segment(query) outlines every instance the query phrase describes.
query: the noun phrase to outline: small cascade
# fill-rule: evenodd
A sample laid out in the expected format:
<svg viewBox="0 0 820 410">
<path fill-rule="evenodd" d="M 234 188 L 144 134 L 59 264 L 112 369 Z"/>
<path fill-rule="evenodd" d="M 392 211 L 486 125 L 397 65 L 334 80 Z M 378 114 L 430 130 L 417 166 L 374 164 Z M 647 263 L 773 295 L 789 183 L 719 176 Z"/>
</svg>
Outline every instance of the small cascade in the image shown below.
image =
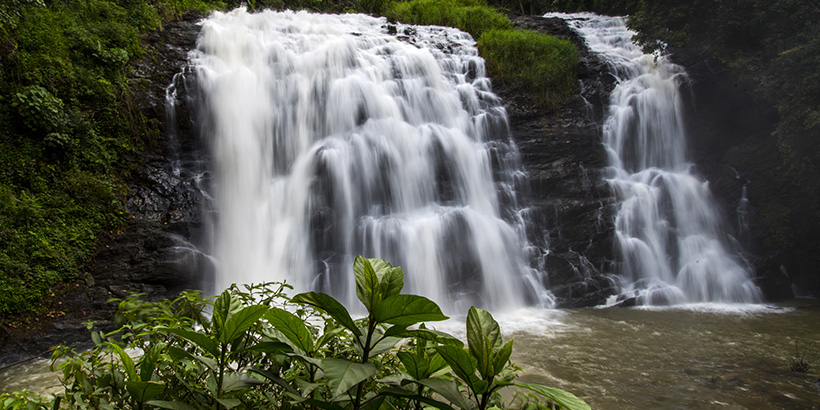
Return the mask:
<svg viewBox="0 0 820 410">
<path fill-rule="evenodd" d="M 722 218 L 710 192 L 708 183 L 693 173 L 692 164 L 685 159 L 686 145 L 680 86 L 687 79 L 684 69 L 668 61 L 664 56 L 645 54 L 631 40 L 634 33 L 626 27 L 624 18 L 600 16 L 592 14 L 551 14 L 546 16 L 564 18 L 586 41 L 590 49 L 606 61 L 617 81 L 611 95 L 609 112 L 603 127 L 603 141 L 609 154 L 608 181 L 621 203 L 615 222 L 617 242 L 620 252 L 619 272 L 625 283 L 621 299 L 635 297 L 636 303 L 645 305 L 708 302 L 759 302 L 761 292 L 750 280 L 749 270 L 728 238 Z"/>
<path fill-rule="evenodd" d="M 211 287 L 215 292 L 231 284 L 285 280 L 299 291 L 311 289 L 331 293 L 352 307 L 356 298 L 351 269 L 354 256 L 380 257 L 404 268 L 406 291 L 428 296 L 450 311 L 463 311 L 471 305 L 499 308 L 551 304 L 550 296 L 528 264 L 517 189 L 525 178 L 516 148 L 510 139 L 505 111 L 491 90 L 472 38 L 459 30 L 440 27 L 388 26 L 386 20 L 362 15 L 331 15 L 268 11 L 252 14 L 241 8 L 228 13 L 215 13 L 203 23 L 197 49 L 189 55 L 199 86 L 198 116 L 203 135 L 209 139 L 214 165 L 211 191 L 217 208 L 212 233 L 218 268 Z"/>
</svg>

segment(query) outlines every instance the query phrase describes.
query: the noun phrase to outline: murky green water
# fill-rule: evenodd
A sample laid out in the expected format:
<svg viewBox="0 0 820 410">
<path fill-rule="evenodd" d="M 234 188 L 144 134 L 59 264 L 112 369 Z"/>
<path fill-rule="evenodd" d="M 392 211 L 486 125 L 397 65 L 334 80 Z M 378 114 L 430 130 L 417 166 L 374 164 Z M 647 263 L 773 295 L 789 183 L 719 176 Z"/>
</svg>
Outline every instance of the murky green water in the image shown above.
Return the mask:
<svg viewBox="0 0 820 410">
<path fill-rule="evenodd" d="M 807 373 L 790 373 L 789 366 L 797 342 L 803 350 L 810 342 L 816 342 L 814 354 L 820 354 L 820 307 L 798 308 L 791 306 L 774 308 L 758 307 L 738 310 L 715 307 L 657 310 L 621 309 L 540 310 L 531 309 L 498 316 L 505 337 L 516 337 L 513 361 L 523 368 L 522 381 L 537 382 L 570 390 L 590 403 L 594 410 L 640 409 L 820 409 L 820 361 Z M 44 361 L 26 365 L 0 373 L 0 391 L 25 388 L 39 390 L 58 384 Z M 451 324 L 452 329 L 441 329 L 458 333 L 464 324 Z M 818 301 L 802 301 L 802 305 L 818 305 Z"/>
</svg>

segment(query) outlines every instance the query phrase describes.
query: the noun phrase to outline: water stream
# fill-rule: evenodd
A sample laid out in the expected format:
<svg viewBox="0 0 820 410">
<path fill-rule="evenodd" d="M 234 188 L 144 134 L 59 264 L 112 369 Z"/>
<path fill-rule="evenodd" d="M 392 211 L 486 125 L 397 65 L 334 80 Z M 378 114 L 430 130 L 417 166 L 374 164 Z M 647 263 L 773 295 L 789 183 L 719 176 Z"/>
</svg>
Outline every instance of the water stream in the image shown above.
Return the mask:
<svg viewBox="0 0 820 410">
<path fill-rule="evenodd" d="M 220 291 L 229 284 L 286 280 L 300 290 L 312 289 L 330 293 L 353 307 L 355 299 L 351 268 L 354 256 L 380 257 L 404 268 L 406 290 L 432 298 L 448 311 L 464 311 L 472 304 L 498 309 L 533 304 L 547 306 L 552 301 L 526 260 L 524 227 L 519 214 L 517 186 L 525 176 L 508 130 L 506 113 L 491 89 L 472 37 L 454 28 L 397 26 L 388 27 L 385 19 L 361 15 L 324 15 L 292 12 L 251 14 L 239 8 L 229 13 L 216 13 L 204 22 L 196 50 L 190 56 L 201 92 L 199 119 L 214 155 L 216 214 L 213 233 L 217 272 L 212 288 Z"/>
<path fill-rule="evenodd" d="M 605 61 L 616 79 L 616 85 L 611 94 L 608 117 L 603 125 L 603 140 L 609 155 L 606 177 L 621 203 L 615 222 L 616 239 L 620 252 L 619 273 L 624 279 L 623 297 L 635 297 L 639 304 L 656 305 L 702 302 L 754 303 L 761 300 L 760 292 L 750 279 L 749 266 L 741 257 L 709 189 L 709 184 L 693 171 L 693 164 L 686 160 L 686 136 L 681 86 L 687 79 L 683 68 L 672 63 L 663 55 L 645 54 L 631 39 L 635 33 L 626 27 L 624 18 L 583 14 L 547 14 L 566 19 L 570 26 L 583 36 L 590 49 Z"/>
</svg>

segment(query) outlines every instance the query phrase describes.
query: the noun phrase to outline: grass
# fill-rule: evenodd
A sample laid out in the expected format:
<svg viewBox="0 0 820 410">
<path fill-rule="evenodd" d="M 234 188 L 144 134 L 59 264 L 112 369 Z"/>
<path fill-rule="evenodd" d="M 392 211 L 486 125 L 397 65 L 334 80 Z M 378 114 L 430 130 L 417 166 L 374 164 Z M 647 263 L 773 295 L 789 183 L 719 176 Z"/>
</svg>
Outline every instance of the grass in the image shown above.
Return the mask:
<svg viewBox="0 0 820 410">
<path fill-rule="evenodd" d="M 568 40 L 544 34 L 519 30 L 492 30 L 483 34 L 478 41 L 479 50 L 486 61 L 491 76 L 511 81 L 520 87 L 531 90 L 538 101 L 548 107 L 553 108 L 570 97 L 576 87 L 578 56 L 576 47 Z"/>
</svg>

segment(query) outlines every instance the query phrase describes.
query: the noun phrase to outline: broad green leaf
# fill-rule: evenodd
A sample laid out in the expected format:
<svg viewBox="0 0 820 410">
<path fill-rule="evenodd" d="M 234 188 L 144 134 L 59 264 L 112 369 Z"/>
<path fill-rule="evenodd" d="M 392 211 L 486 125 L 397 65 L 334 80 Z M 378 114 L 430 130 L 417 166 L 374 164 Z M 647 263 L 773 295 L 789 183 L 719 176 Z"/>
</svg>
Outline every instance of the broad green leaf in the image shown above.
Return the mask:
<svg viewBox="0 0 820 410">
<path fill-rule="evenodd" d="M 330 341 L 337 339 L 338 335 L 342 332 L 344 328 L 340 327 L 336 327 L 329 330 L 326 328 L 324 333 L 319 337 L 313 345 L 317 348 L 321 348 Z"/>
<path fill-rule="evenodd" d="M 479 344 L 476 349 L 470 348 L 470 352 L 477 361 L 477 368 L 483 379 L 489 379 L 494 374 L 493 364 L 494 362 L 492 349 L 490 339 L 485 335 L 480 335 L 480 337 L 484 339 L 484 343 Z"/>
<path fill-rule="evenodd" d="M 311 352 L 314 346 L 311 332 L 300 318 L 293 314 L 285 310 L 273 307 L 268 310 L 265 317 L 272 326 L 278 330 L 296 347 L 305 352 Z"/>
<path fill-rule="evenodd" d="M 440 307 L 434 302 L 424 297 L 416 295 L 395 295 L 387 298 L 377 305 L 373 307 L 372 313 L 377 323 L 387 323 L 396 325 L 407 326 L 427 321 L 441 321 L 449 318 L 442 314 Z"/>
<path fill-rule="evenodd" d="M 465 345 L 463 342 L 455 337 L 447 333 L 430 329 L 417 329 L 413 330 L 409 330 L 399 336 L 411 337 L 437 343 L 454 347 L 461 348 Z M 393 328 L 392 326 L 388 331 Z"/>
<path fill-rule="evenodd" d="M 354 271 L 357 297 L 364 305 L 369 313 L 373 306 L 378 304 L 383 298 L 379 279 L 370 261 L 358 254 L 354 262 Z"/>
<path fill-rule="evenodd" d="M 479 308 L 471 307 L 468 313 L 467 321 L 468 331 L 468 338 L 471 331 L 475 334 L 483 334 L 487 336 L 492 344 L 493 351 L 496 351 L 501 348 L 502 342 L 500 327 L 497 322 L 488 311 Z"/>
<path fill-rule="evenodd" d="M 135 365 L 131 357 L 118 345 L 109 341 L 110 348 L 116 352 L 120 358 L 125 369 L 125 373 L 130 381 L 139 381 L 138 376 L 136 372 Z"/>
<path fill-rule="evenodd" d="M 146 404 L 157 407 L 174 410 L 196 410 L 195 408 L 187 404 L 181 402 L 173 401 L 150 400 L 144 403 Z"/>
<path fill-rule="evenodd" d="M 271 354 L 284 354 L 293 352 L 293 348 L 289 345 L 285 343 L 281 342 L 260 342 L 260 343 L 250 346 L 244 349 L 244 350 L 257 352 Z"/>
<path fill-rule="evenodd" d="M 155 369 L 156 363 L 162 351 L 165 347 L 165 343 L 158 343 L 154 345 L 142 356 L 140 366 L 140 380 L 145 381 L 150 381 Z"/>
<path fill-rule="evenodd" d="M 129 393 L 137 402 L 142 403 L 151 400 L 163 392 L 165 388 L 164 383 L 149 381 L 130 381 L 125 383 L 126 389 Z"/>
<path fill-rule="evenodd" d="M 241 301 L 233 296 L 227 288 L 214 302 L 212 318 L 215 332 L 218 338 L 222 334 L 225 324 L 233 312 L 238 311 L 241 307 Z"/>
<path fill-rule="evenodd" d="M 322 364 L 322 359 L 312 357 L 305 354 L 302 354 L 298 352 L 291 353 L 286 353 L 287 356 L 299 359 L 307 364 L 311 364 L 317 367 L 321 368 Z"/>
<path fill-rule="evenodd" d="M 93 342 L 95 345 L 96 346 L 100 346 L 98 345 L 102 344 L 101 332 L 96 331 L 92 331 L 91 333 L 91 337 Z"/>
<path fill-rule="evenodd" d="M 428 367 L 431 377 L 437 372 L 442 369 L 443 369 L 449 365 L 441 355 L 436 352 L 429 358 Z"/>
<path fill-rule="evenodd" d="M 429 376 L 429 367 L 427 358 L 418 356 L 418 355 L 406 352 L 398 352 L 397 356 L 405 368 L 407 372 L 414 380 L 418 380 L 426 378 Z"/>
<path fill-rule="evenodd" d="M 311 305 L 319 309 L 324 311 L 346 328 L 352 332 L 358 337 L 362 334 L 350 316 L 349 312 L 345 309 L 343 305 L 327 294 L 318 292 L 307 292 L 294 296 L 291 300 L 295 303 L 302 303 Z"/>
<path fill-rule="evenodd" d="M 301 397 L 308 397 L 314 390 L 323 385 L 319 383 L 311 383 L 303 379 L 297 378 L 294 381 L 298 388 L 301 393 Z"/>
<path fill-rule="evenodd" d="M 360 407 L 363 410 L 380 410 L 385 401 L 387 396 L 380 395 L 366 401 L 367 402 Z M 386 408 L 393 407 L 391 406 Z"/>
<path fill-rule="evenodd" d="M 471 384 L 473 392 L 476 396 L 483 394 L 488 390 L 489 384 L 487 380 L 482 380 L 475 376 L 473 376 Z"/>
<path fill-rule="evenodd" d="M 493 376 L 498 375 L 505 367 L 511 356 L 513 347 L 513 339 L 509 339 L 499 350 L 495 353 L 493 366 L 494 372 Z"/>
<path fill-rule="evenodd" d="M 374 269 L 380 282 L 381 292 L 384 298 L 386 298 L 400 294 L 404 284 L 404 276 L 401 267 L 392 267 L 386 268 L 382 273 L 374 264 Z"/>
<path fill-rule="evenodd" d="M 436 378 L 434 379 L 423 379 L 418 381 L 418 382 L 434 391 L 446 399 L 452 404 L 462 409 L 470 410 L 475 408 L 475 404 L 470 400 L 462 395 L 458 388 L 458 386 L 454 381 L 441 378 Z"/>
<path fill-rule="evenodd" d="M 242 404 L 241 400 L 237 398 L 225 399 L 221 399 L 217 398 L 216 401 L 227 409 L 230 409 L 234 407 L 238 406 Z"/>
<path fill-rule="evenodd" d="M 472 357 L 463 349 L 450 346 L 437 346 L 436 350 L 448 364 L 455 374 L 472 388 L 472 381 L 475 376 L 476 366 L 475 358 Z"/>
<path fill-rule="evenodd" d="M 468 344 L 471 345 L 474 338 L 478 343 L 482 343 L 483 339 L 478 335 L 486 335 L 491 344 L 492 351 L 494 352 L 501 348 L 502 344 L 502 340 L 500 328 L 498 324 L 489 312 L 480 308 L 471 307 L 468 312 L 467 319 L 467 334 Z"/>
<path fill-rule="evenodd" d="M 389 337 L 400 337 L 402 338 L 407 337 L 407 325 L 396 325 L 392 326 L 385 331 L 384 336 Z"/>
<path fill-rule="evenodd" d="M 298 396 L 299 396 L 299 392 L 287 381 L 279 376 L 267 370 L 251 368 L 250 371 L 258 374 L 264 377 L 274 383 L 284 388 L 286 391 Z"/>
<path fill-rule="evenodd" d="M 374 345 L 370 349 L 369 353 L 369 357 L 372 358 L 377 356 L 390 350 L 403 339 L 394 337 L 383 337 Z"/>
<path fill-rule="evenodd" d="M 377 369 L 372 363 L 358 363 L 343 359 L 333 358 L 322 359 L 322 368 L 324 371 L 333 397 L 337 397 L 345 393 L 351 388 L 361 382 L 377 374 Z"/>
<path fill-rule="evenodd" d="M 477 359 L 477 367 L 482 377 L 486 379 L 495 374 L 493 367 L 493 353 L 501 348 L 501 340 L 500 327 L 488 311 L 472 307 L 468 311 L 466 324 L 469 349 L 472 356 Z"/>
<path fill-rule="evenodd" d="M 268 310 L 268 306 L 258 305 L 253 305 L 242 308 L 231 315 L 228 319 L 224 326 L 224 330 L 220 335 L 220 342 L 227 344 L 231 343 L 242 335 Z"/>
<path fill-rule="evenodd" d="M 512 385 L 532 391 L 556 403 L 566 410 L 592 410 L 588 404 L 571 393 L 560 389 L 535 384 L 511 383 Z"/>
<path fill-rule="evenodd" d="M 389 388 L 378 393 L 381 395 L 396 397 L 408 400 L 420 401 L 421 402 L 442 410 L 454 410 L 453 408 L 445 403 L 437 401 L 429 397 L 421 396 L 414 392 L 405 389 L 397 388 Z"/>
<path fill-rule="evenodd" d="M 185 339 L 191 342 L 213 356 L 218 358 L 219 352 L 215 342 L 205 334 L 180 328 L 162 328 L 169 332 Z"/>
<path fill-rule="evenodd" d="M 240 390 L 258 385 L 262 385 L 266 383 L 258 379 L 247 374 L 241 373 L 228 373 L 224 375 L 222 386 L 222 391 L 231 391 Z"/>
<path fill-rule="evenodd" d="M 219 366 L 218 365 L 216 361 L 212 358 L 207 357 L 198 355 L 194 356 L 193 356 L 196 360 L 202 363 L 208 367 L 211 370 L 216 373 Z"/>
<path fill-rule="evenodd" d="M 182 359 L 186 359 L 195 360 L 194 356 L 190 353 L 184 350 L 174 346 L 170 346 L 168 349 L 168 353 L 170 357 L 174 360 L 178 361 Z"/>
</svg>

